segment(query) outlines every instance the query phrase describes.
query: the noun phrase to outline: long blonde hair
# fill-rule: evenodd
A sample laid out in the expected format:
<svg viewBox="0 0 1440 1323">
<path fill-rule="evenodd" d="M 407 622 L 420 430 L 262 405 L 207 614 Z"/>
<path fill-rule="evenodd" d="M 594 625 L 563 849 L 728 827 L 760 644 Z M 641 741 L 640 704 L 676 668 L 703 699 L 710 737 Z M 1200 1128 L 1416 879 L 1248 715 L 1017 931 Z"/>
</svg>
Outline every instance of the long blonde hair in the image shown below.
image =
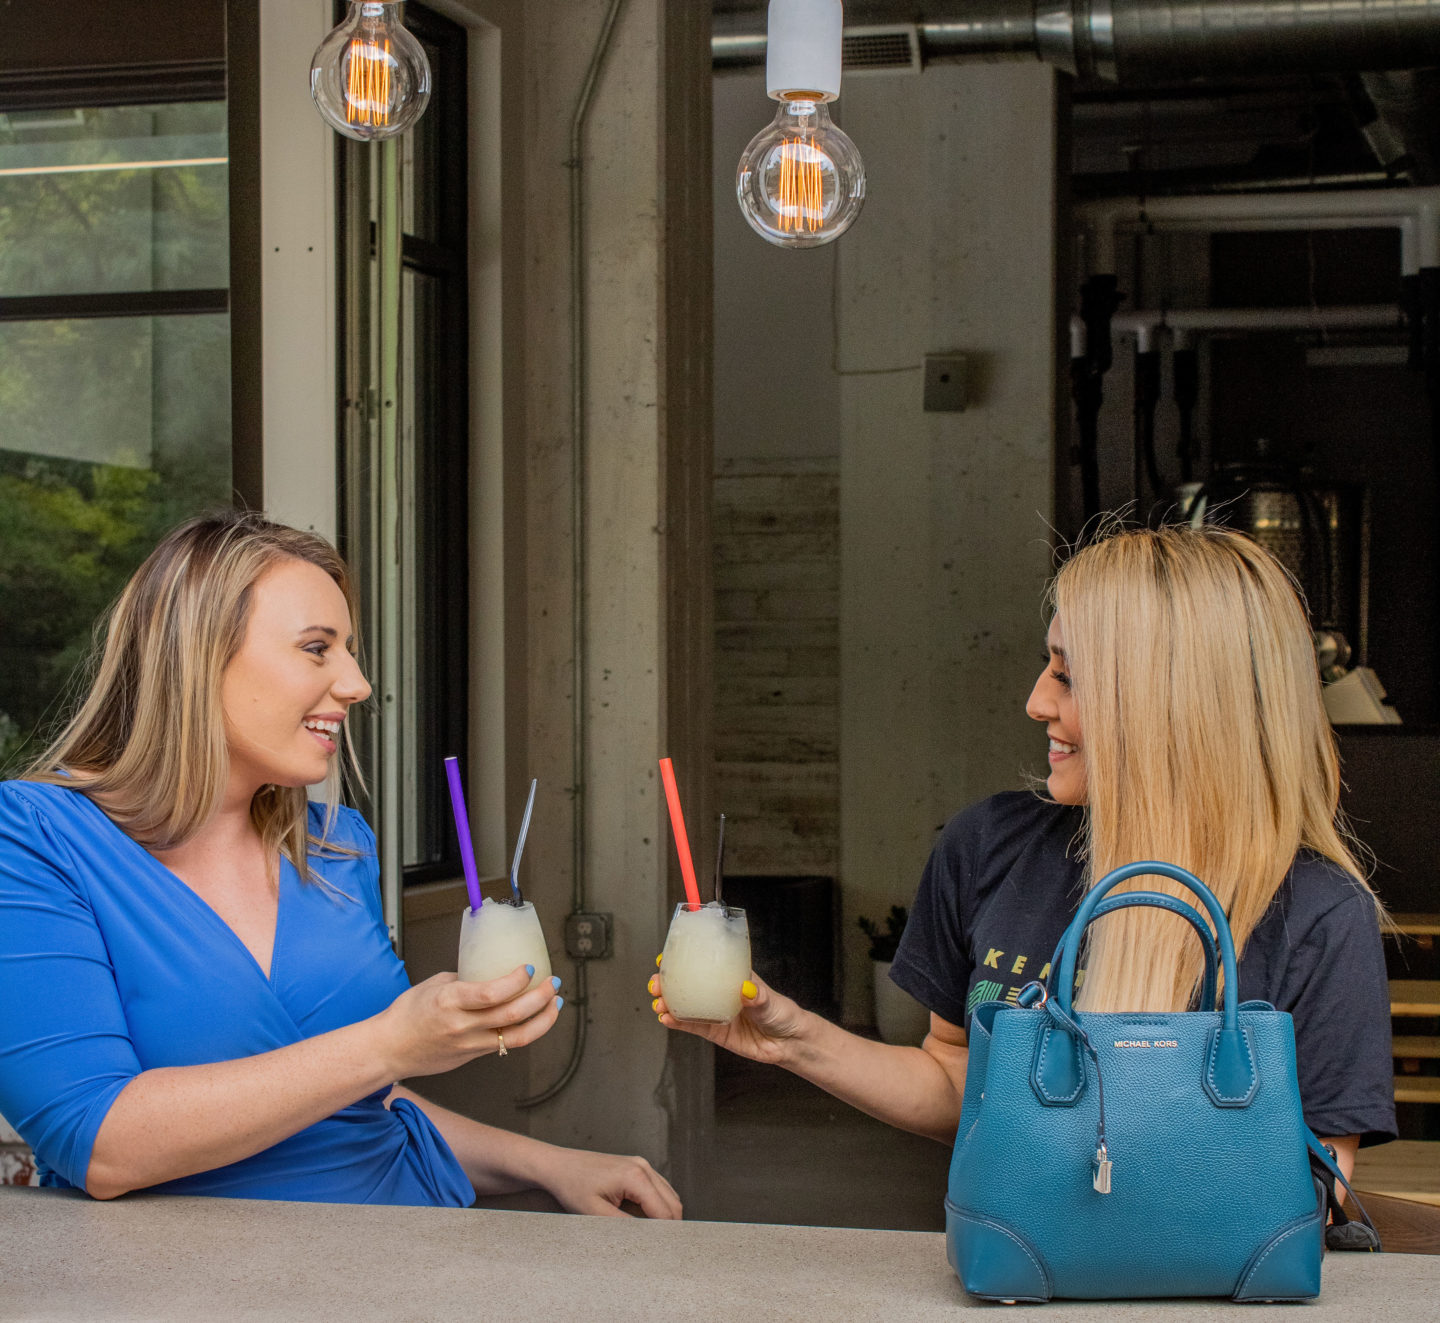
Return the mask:
<svg viewBox="0 0 1440 1323">
<path fill-rule="evenodd" d="M 138 569 L 97 629 L 88 691 L 61 732 L 22 775 L 25 779 L 83 789 L 132 838 L 153 851 L 174 848 L 192 837 L 217 810 L 229 776 L 229 758 L 221 694 L 223 673 L 245 638 L 255 583 L 268 568 L 284 560 L 301 560 L 322 569 L 342 591 L 355 621 L 355 605 L 347 568 L 336 550 L 320 536 L 277 524 L 254 512 L 223 512 L 190 520 L 167 535 Z M 309 833 L 305 788 L 264 785 L 253 797 L 250 816 L 271 858 L 282 852 L 306 880 L 310 852 L 353 853 L 326 840 L 342 790 L 340 760 L 332 760 L 325 784 L 327 814 L 319 837 Z"/>
<path fill-rule="evenodd" d="M 1180 527 L 1118 531 L 1082 549 L 1060 570 L 1052 589 L 1079 716 L 1088 787 L 1085 850 L 1090 884 L 1118 865 L 1149 858 L 1180 864 L 1209 884 L 1227 912 L 1237 951 L 1241 951 L 1303 848 L 1325 857 L 1366 886 L 1339 816 L 1340 771 L 1336 743 L 1323 706 L 1310 626 L 1297 588 L 1279 563 L 1253 540 L 1223 527 Z M 1079 1004 L 1090 1010 L 1184 1010 L 1200 984 L 1203 954 L 1188 926 L 1154 909 L 1131 907 L 1092 925 Z M 1129 886 L 1186 895 L 1181 887 L 1147 876 Z"/>
</svg>

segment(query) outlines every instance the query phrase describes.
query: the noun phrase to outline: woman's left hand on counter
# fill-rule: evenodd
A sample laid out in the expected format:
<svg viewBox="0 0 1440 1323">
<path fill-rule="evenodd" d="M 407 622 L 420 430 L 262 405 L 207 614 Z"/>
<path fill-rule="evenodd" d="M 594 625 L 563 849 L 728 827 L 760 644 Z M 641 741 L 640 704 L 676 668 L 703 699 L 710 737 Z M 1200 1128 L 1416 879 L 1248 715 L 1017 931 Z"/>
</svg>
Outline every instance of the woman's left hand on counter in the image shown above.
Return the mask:
<svg viewBox="0 0 1440 1323">
<path fill-rule="evenodd" d="M 629 1157 L 572 1149 L 559 1149 L 553 1170 L 545 1173 L 544 1186 L 567 1212 L 608 1216 L 630 1216 L 619 1206 L 627 1201 L 638 1205 L 647 1218 L 679 1220 L 683 1215 L 681 1201 L 669 1183 L 643 1157 Z"/>
</svg>

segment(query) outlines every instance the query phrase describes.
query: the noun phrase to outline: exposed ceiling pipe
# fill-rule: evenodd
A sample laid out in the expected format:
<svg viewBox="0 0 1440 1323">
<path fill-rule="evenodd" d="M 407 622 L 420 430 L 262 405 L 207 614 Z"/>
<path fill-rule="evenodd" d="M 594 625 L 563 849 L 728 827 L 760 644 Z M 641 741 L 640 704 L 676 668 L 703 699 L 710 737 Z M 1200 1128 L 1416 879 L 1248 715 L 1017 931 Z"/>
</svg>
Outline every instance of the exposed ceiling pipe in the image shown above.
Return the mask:
<svg viewBox="0 0 1440 1323">
<path fill-rule="evenodd" d="M 1081 286 L 1080 315 L 1071 326 L 1071 382 L 1076 405 L 1077 446 L 1074 461 L 1081 470 L 1084 517 L 1098 513 L 1097 415 L 1103 396 L 1103 379 L 1112 362 L 1114 332 L 1131 328 L 1142 342 L 1158 330 L 1143 313 L 1119 314 L 1115 235 L 1121 230 L 1226 232 L 1258 230 L 1318 230 L 1348 228 L 1396 228 L 1401 232 L 1401 309 L 1320 310 L 1315 317 L 1377 317 L 1382 326 L 1401 319 L 1410 332 L 1410 366 L 1425 369 L 1434 399 L 1438 446 L 1440 442 L 1440 187 L 1321 192 L 1116 199 L 1089 201 L 1074 209 L 1086 232 L 1088 273 Z M 1180 346 L 1195 332 L 1237 329 L 1249 314 L 1237 309 L 1166 313 L 1164 321 Z M 1308 319 L 1310 309 L 1292 315 Z M 1277 309 L 1262 315 L 1283 316 Z"/>
<path fill-rule="evenodd" d="M 1407 329 L 1407 317 L 1395 304 L 1329 307 L 1176 309 L 1145 309 L 1112 313 L 1098 338 L 1107 364 L 1112 352 L 1111 337 L 1116 334 L 1134 336 L 1132 498 L 1141 510 L 1146 483 L 1154 497 L 1164 498 L 1169 488 L 1159 466 L 1155 445 L 1155 411 L 1160 399 L 1160 344 L 1167 335 L 1173 344 L 1173 386 L 1181 428 L 1177 449 L 1182 483 L 1193 480 L 1193 411 L 1199 395 L 1198 359 L 1194 347 L 1196 337 L 1286 331 L 1327 331 L 1345 329 Z M 1080 469 L 1086 519 L 1099 511 L 1098 417 L 1102 397 L 1103 372 L 1097 372 L 1090 350 L 1093 329 L 1077 314 L 1070 319 L 1071 376 L 1076 405 L 1077 445 L 1072 459 Z"/>
<path fill-rule="evenodd" d="M 1132 310 L 1115 314 L 1111 323 L 1113 333 L 1134 335 L 1142 352 L 1154 350 L 1162 333 L 1170 332 L 1177 347 L 1187 347 L 1193 336 L 1293 331 L 1319 331 L 1349 329 L 1405 329 L 1403 314 L 1395 304 L 1378 305 L 1348 305 L 1332 307 L 1175 309 Z M 1071 356 L 1084 356 L 1087 331 L 1080 316 L 1071 316 Z"/>
<path fill-rule="evenodd" d="M 1440 0 L 1166 0 L 879 0 L 846 5 L 846 29 L 892 25 L 916 29 L 923 61 L 1038 59 L 1075 74 L 1131 85 L 1219 76 L 1230 78 L 1283 73 L 1325 73 L 1404 69 L 1440 64 Z M 716 68 L 738 68 L 762 63 L 765 57 L 766 5 L 757 4 L 747 10 L 715 13 L 711 53 Z"/>
<path fill-rule="evenodd" d="M 1091 273 L 1112 275 L 1115 271 L 1115 235 L 1118 230 L 1194 230 L 1214 232 L 1257 230 L 1318 230 L 1352 228 L 1399 228 L 1402 238 L 1402 275 L 1414 276 L 1423 268 L 1440 268 L 1440 187 L 1301 192 L 1135 199 L 1108 199 L 1083 203 L 1075 209 L 1090 238 L 1089 265 Z"/>
<path fill-rule="evenodd" d="M 1395 325 L 1410 330 L 1410 365 L 1425 369 L 1440 421 L 1440 187 L 1365 191 L 1236 195 L 1094 201 L 1075 209 L 1087 231 L 1089 273 L 1081 285 L 1080 315 L 1071 321 L 1071 385 L 1076 407 L 1076 443 L 1071 460 L 1080 468 L 1084 518 L 1099 512 L 1098 416 L 1103 396 L 1103 380 L 1112 362 L 1114 333 L 1132 331 L 1142 352 L 1151 347 L 1162 328 L 1173 335 L 1177 349 L 1187 351 L 1192 334 L 1265 329 Z M 1115 235 L 1121 229 L 1225 231 L 1264 229 L 1306 230 L 1397 227 L 1402 235 L 1402 303 L 1399 308 L 1367 307 L 1348 309 L 1250 310 L 1230 309 L 1120 313 L 1115 260 Z M 1187 410 L 1181 410 L 1187 422 L 1180 449 L 1183 473 L 1192 460 Z M 1427 356 L 1424 348 L 1432 339 L 1438 348 Z"/>
</svg>

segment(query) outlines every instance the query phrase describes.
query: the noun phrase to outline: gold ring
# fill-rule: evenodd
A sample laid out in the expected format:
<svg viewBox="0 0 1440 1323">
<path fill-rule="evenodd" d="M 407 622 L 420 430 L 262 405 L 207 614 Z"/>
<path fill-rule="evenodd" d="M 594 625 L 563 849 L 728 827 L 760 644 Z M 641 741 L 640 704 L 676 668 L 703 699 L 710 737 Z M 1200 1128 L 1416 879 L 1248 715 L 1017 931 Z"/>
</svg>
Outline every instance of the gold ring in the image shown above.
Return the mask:
<svg viewBox="0 0 1440 1323">
<path fill-rule="evenodd" d="M 505 1045 L 502 1033 L 497 1029 L 498 1051 L 498 1055 L 501 1056 L 507 1055 L 507 1049 Z"/>
</svg>

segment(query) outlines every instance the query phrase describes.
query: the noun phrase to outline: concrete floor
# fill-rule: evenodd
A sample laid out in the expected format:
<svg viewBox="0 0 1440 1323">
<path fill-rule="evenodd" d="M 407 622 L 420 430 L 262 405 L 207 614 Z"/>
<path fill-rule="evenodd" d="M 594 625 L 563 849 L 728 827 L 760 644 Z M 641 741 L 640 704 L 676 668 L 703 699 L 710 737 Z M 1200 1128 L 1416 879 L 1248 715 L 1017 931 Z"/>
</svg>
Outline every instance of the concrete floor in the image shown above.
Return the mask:
<svg viewBox="0 0 1440 1323">
<path fill-rule="evenodd" d="M 923 1231 L 944 1230 L 943 1204 L 950 1154 L 949 1147 L 898 1131 L 859 1112 L 787 1072 L 732 1058 L 717 1061 L 715 1150 L 706 1179 L 686 1199 L 686 1216 L 704 1220 Z"/>
</svg>

